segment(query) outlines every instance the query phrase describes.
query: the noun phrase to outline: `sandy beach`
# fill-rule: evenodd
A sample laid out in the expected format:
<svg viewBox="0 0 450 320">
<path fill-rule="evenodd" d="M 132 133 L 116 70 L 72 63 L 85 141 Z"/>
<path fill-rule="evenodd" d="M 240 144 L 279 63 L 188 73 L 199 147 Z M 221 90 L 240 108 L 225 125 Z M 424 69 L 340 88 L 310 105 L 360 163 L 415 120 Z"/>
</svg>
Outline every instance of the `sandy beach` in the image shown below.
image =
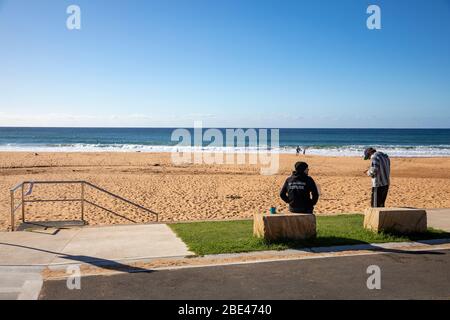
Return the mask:
<svg viewBox="0 0 450 320">
<path fill-rule="evenodd" d="M 160 221 L 176 221 L 247 218 L 258 212 L 266 211 L 270 206 L 276 206 L 279 211 L 286 211 L 286 206 L 279 198 L 279 190 L 286 177 L 290 174 L 294 163 L 299 160 L 307 161 L 310 166 L 310 174 L 319 186 L 321 195 L 316 211 L 319 214 L 348 213 L 361 212 L 369 204 L 371 181 L 364 173 L 369 163 L 360 158 L 280 155 L 280 169 L 278 175 L 262 176 L 257 165 L 222 165 L 188 164 L 176 167 L 172 162 L 169 153 L 62 153 L 0 152 L 0 230 L 6 230 L 10 225 L 10 188 L 23 180 L 86 180 L 159 213 Z M 399 206 L 433 208 L 450 207 L 450 158 L 392 158 L 392 174 L 391 189 L 387 202 L 387 206 Z M 85 219 L 92 225 L 151 222 L 154 217 L 94 190 L 86 190 L 86 198 L 123 216 L 115 215 L 87 204 Z M 31 221 L 80 219 L 80 203 L 61 203 L 35 203 L 27 205 L 27 219 Z M 37 185 L 29 198 L 66 199 L 79 197 L 80 186 L 47 186 Z M 20 209 L 16 217 L 20 221 Z"/>
</svg>

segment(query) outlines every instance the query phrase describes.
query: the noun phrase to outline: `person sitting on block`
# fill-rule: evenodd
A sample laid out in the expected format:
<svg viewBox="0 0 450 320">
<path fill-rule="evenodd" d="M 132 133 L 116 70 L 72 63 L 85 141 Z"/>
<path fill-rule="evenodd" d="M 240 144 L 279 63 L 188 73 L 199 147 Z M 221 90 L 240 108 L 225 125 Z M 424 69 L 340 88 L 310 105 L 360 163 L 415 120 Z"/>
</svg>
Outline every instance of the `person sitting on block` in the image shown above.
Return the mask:
<svg viewBox="0 0 450 320">
<path fill-rule="evenodd" d="M 309 171 L 308 164 L 304 162 L 297 162 L 295 165 L 295 170 L 291 176 L 286 180 L 280 192 L 280 196 L 283 201 L 289 204 L 289 211 L 293 213 L 308 213 L 312 214 L 314 210 L 314 207 L 318 201 L 319 195 L 317 187 L 313 179 L 308 174 Z"/>
</svg>

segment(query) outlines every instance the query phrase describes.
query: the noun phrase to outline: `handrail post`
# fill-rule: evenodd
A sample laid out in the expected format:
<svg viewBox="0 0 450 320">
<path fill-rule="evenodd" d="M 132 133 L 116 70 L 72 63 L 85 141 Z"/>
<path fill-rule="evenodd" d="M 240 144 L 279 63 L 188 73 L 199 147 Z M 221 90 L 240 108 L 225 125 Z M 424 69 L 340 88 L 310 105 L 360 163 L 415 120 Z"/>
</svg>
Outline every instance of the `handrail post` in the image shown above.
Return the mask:
<svg viewBox="0 0 450 320">
<path fill-rule="evenodd" d="M 11 200 L 11 231 L 15 231 L 14 213 L 14 191 L 11 190 L 10 192 Z"/>
<path fill-rule="evenodd" d="M 21 201 L 22 209 L 21 207 L 22 211 L 22 220 L 24 224 L 25 222 L 25 203 L 24 188 L 24 184 L 22 184 L 21 193 Z"/>
<path fill-rule="evenodd" d="M 81 182 L 81 221 L 85 222 L 84 221 L 84 206 L 85 196 L 84 198 L 85 192 L 85 186 L 84 182 Z"/>
</svg>

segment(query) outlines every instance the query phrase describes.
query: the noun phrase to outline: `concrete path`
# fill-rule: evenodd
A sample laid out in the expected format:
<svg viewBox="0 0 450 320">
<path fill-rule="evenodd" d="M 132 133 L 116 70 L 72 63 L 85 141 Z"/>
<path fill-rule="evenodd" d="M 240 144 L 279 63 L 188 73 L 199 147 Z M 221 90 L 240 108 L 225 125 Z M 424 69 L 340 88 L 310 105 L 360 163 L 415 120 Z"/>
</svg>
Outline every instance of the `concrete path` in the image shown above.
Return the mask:
<svg viewBox="0 0 450 320">
<path fill-rule="evenodd" d="M 438 229 L 444 230 L 450 232 L 450 209 L 426 209 L 427 211 L 427 217 L 428 227 L 432 227 Z"/>
<path fill-rule="evenodd" d="M 186 246 L 171 230 L 167 225 L 161 224 L 147 225 L 114 226 L 102 227 L 88 227 L 76 229 L 63 229 L 55 233 L 38 231 L 34 232 L 0 232 L 0 299 L 36 299 L 42 286 L 41 272 L 45 266 L 54 267 L 65 267 L 75 264 L 89 264 L 97 266 L 107 265 L 116 268 L 127 267 L 126 263 L 131 261 L 171 257 L 182 257 L 191 255 Z"/>
<path fill-rule="evenodd" d="M 0 266 L 37 266 L 50 264 L 55 258 L 56 254 L 62 254 L 65 247 L 80 231 L 80 229 L 70 229 L 66 230 L 62 230 L 55 234 L 36 232 L 4 232 L 0 233 Z"/>
<path fill-rule="evenodd" d="M 95 227 L 90 227 L 74 229 L 63 229 L 55 234 L 36 232 L 0 232 L 0 266 L 51 266 L 65 264 L 115 262 L 191 255 L 186 246 L 173 232 L 166 224 L 153 224 L 151 225 L 138 225 Z"/>
<path fill-rule="evenodd" d="M 0 267 L 0 300 L 37 300 L 43 284 L 43 279 L 41 274 L 43 267 Z"/>
</svg>

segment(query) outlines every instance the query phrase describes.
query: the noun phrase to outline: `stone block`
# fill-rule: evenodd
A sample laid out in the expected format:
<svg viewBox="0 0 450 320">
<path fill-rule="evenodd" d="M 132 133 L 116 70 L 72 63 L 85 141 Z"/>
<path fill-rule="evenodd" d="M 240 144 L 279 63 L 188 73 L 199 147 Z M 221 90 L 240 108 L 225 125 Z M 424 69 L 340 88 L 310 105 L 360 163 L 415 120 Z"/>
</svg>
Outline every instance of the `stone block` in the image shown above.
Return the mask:
<svg viewBox="0 0 450 320">
<path fill-rule="evenodd" d="M 421 233 L 427 231 L 427 216 L 426 211 L 421 209 L 399 208 L 367 208 L 364 213 L 364 228 L 377 232 L 381 231 L 401 233 L 407 234 L 410 233 Z"/>
<path fill-rule="evenodd" d="M 253 232 L 254 236 L 270 241 L 284 239 L 290 239 L 295 240 L 312 238 L 316 236 L 316 217 L 312 214 L 300 214 L 285 213 L 281 214 L 256 214 L 254 217 Z"/>
</svg>

